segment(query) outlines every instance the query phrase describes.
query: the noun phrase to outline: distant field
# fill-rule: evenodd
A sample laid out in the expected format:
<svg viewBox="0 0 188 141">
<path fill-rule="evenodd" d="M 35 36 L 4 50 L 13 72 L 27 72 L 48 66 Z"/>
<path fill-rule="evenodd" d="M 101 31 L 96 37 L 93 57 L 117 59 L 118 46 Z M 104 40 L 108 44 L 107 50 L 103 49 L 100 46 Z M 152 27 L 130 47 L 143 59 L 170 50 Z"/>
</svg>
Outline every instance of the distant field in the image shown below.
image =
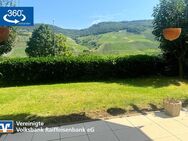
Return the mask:
<svg viewBox="0 0 188 141">
<path fill-rule="evenodd" d="M 26 46 L 27 46 L 27 42 L 30 36 L 30 34 L 25 35 L 19 36 L 18 35 L 17 40 L 15 46 L 10 53 L 9 53 L 4 56 L 12 57 L 10 58 L 21 57 L 26 57 L 27 56 L 25 52 Z"/>
<path fill-rule="evenodd" d="M 77 44 L 73 39 L 69 38 L 67 38 L 67 43 L 68 49 L 69 47 L 71 51 L 72 50 L 74 54 L 78 54 L 83 52 L 83 50 L 88 50 L 88 48 L 82 45 Z"/>
<path fill-rule="evenodd" d="M 158 49 L 159 44 L 158 42 L 154 40 L 154 38 L 151 33 L 151 31 L 145 31 L 144 33 L 140 34 L 134 34 L 123 31 L 121 32 L 115 32 L 98 35 L 94 36 L 95 35 L 90 36 L 82 37 L 78 39 L 84 44 L 96 44 L 100 46 L 96 47 L 93 47 L 96 53 L 101 54 L 124 54 L 128 55 L 141 54 L 158 54 L 160 53 L 160 49 Z M 92 49 L 92 46 L 89 47 Z"/>
<path fill-rule="evenodd" d="M 159 44 L 157 41 L 155 41 L 150 29 L 143 31 L 143 33 L 139 34 L 130 33 L 125 31 L 113 32 L 97 35 L 93 35 L 81 37 L 77 38 L 77 42 L 69 37 L 67 37 L 67 45 L 70 51 L 77 55 L 78 54 L 83 53 L 83 51 L 90 50 L 90 53 L 100 55 L 135 55 L 140 54 L 155 55 L 160 53 L 160 49 L 158 48 Z M 31 33 L 29 32 L 19 36 L 15 46 L 11 52 L 6 55 L 6 56 L 11 57 L 25 57 L 27 56 L 25 52 L 27 45 L 26 43 L 31 35 Z"/>
</svg>

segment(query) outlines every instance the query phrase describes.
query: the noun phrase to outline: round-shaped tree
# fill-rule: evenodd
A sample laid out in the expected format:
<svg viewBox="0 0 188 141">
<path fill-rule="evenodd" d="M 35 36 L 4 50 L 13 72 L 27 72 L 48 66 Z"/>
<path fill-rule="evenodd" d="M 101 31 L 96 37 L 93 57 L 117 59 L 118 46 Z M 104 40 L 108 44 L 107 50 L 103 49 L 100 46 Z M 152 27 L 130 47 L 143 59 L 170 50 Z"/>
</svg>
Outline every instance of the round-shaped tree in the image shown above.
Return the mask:
<svg viewBox="0 0 188 141">
<path fill-rule="evenodd" d="M 164 57 L 168 60 L 176 60 L 172 58 L 175 58 L 178 60 L 179 68 L 179 72 L 180 78 L 183 78 L 183 66 L 185 58 L 187 54 L 188 48 L 187 42 L 188 24 L 187 16 L 188 16 L 187 4 L 187 0 L 160 0 L 160 3 L 154 8 L 154 12 L 153 13 L 154 19 L 153 23 L 154 27 L 153 33 L 158 41 L 160 41 L 160 47 L 163 53 Z M 179 38 L 173 41 L 167 41 L 163 35 L 163 30 L 167 28 L 182 28 L 182 30 L 181 34 Z"/>
<path fill-rule="evenodd" d="M 25 50 L 28 56 L 33 57 L 49 56 L 53 54 L 53 49 L 52 51 L 53 43 L 53 34 L 49 27 L 46 25 L 42 25 L 40 26 L 36 29 L 33 31 L 32 36 L 27 43 L 28 47 L 29 48 L 25 48 L 27 49 Z"/>
<path fill-rule="evenodd" d="M 52 56 L 59 55 L 64 53 L 66 48 L 65 41 L 66 43 L 66 38 L 62 35 L 54 34 L 51 29 L 50 29 L 48 25 L 40 25 L 38 28 L 33 31 L 32 36 L 29 40 L 27 44 L 28 46 L 25 51 L 26 51 L 27 55 L 31 57 L 39 57 Z"/>
</svg>

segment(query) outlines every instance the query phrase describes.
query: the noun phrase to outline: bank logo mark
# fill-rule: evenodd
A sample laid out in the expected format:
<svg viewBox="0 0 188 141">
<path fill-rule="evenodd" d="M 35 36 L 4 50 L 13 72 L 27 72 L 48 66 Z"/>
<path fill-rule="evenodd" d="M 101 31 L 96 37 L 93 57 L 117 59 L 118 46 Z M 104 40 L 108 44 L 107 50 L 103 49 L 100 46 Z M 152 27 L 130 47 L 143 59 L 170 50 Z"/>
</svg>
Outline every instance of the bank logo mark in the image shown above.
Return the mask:
<svg viewBox="0 0 188 141">
<path fill-rule="evenodd" d="M 14 122 L 10 120 L 11 121 L 6 120 L 8 121 L 1 121 L 0 119 L 0 133 L 13 133 L 14 131 Z"/>
</svg>

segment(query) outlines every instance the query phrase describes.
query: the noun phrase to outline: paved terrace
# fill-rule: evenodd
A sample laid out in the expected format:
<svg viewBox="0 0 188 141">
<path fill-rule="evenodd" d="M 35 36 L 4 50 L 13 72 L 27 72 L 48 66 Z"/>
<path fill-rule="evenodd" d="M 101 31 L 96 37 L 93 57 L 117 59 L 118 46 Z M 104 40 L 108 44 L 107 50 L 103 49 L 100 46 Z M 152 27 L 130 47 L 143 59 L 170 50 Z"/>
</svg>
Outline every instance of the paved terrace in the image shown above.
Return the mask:
<svg viewBox="0 0 188 141">
<path fill-rule="evenodd" d="M 73 127 L 76 128 L 80 128 L 84 127 L 86 129 L 93 127 L 95 128 L 95 132 L 91 133 L 92 132 L 67 133 L 23 133 L 4 135 L 1 136 L 0 141 L 188 141 L 188 112 L 184 111 L 185 112 L 181 112 L 181 117 L 171 118 L 167 116 L 162 112 L 158 112 L 152 113 L 146 115 L 142 115 L 130 117 L 117 118 L 104 121 L 102 120 L 71 125 L 61 127 L 65 128 L 69 128 Z"/>
</svg>

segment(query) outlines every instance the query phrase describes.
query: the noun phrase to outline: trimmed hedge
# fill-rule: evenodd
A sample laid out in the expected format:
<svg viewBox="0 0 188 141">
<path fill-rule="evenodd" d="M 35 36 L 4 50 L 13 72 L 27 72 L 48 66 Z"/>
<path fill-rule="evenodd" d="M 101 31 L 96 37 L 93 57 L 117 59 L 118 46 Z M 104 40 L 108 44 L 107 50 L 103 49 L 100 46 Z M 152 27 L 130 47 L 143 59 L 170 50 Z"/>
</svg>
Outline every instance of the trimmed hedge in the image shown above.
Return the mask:
<svg viewBox="0 0 188 141">
<path fill-rule="evenodd" d="M 69 57 L 67 58 L 62 57 L 52 58 L 53 57 L 45 58 L 33 58 L 11 59 L 5 60 L 0 62 L 0 66 L 1 80 L 9 82 L 40 82 L 63 81 L 72 81 L 91 80 L 95 80 L 113 78 L 118 78 L 137 77 L 144 76 L 161 74 L 164 69 L 164 61 L 159 57 L 154 56 L 136 55 L 138 56 L 120 57 L 112 57 L 90 56 Z"/>
</svg>

